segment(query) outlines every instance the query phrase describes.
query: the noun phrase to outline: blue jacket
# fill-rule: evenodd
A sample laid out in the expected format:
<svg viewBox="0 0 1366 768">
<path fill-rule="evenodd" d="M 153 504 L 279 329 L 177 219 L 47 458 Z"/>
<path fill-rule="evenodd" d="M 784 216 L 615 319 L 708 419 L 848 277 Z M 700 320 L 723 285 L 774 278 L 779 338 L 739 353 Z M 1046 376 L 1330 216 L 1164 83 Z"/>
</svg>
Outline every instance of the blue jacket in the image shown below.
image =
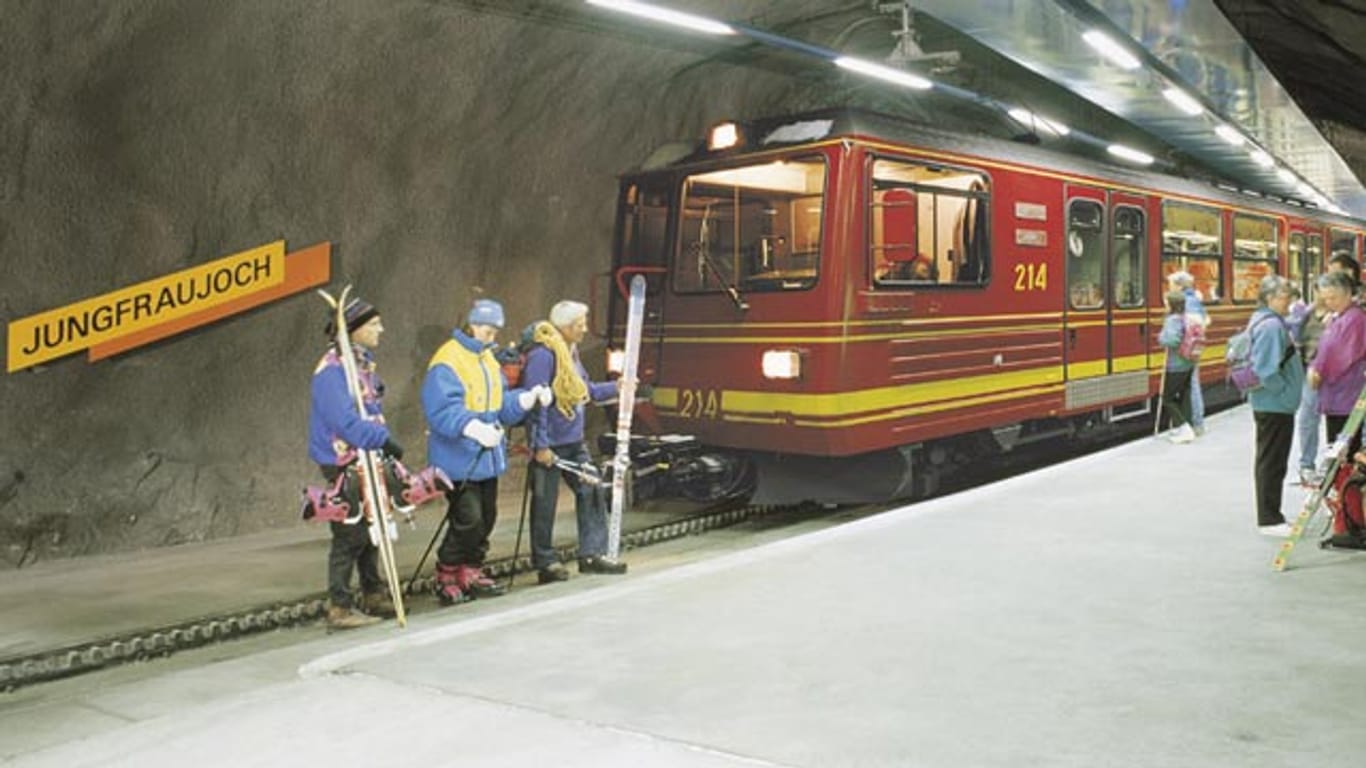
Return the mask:
<svg viewBox="0 0 1366 768">
<path fill-rule="evenodd" d="M 566 418 L 556 404 L 546 408 L 540 408 L 533 415 L 528 424 L 530 446 L 533 450 L 582 442 L 584 438 L 584 408 L 582 404 L 576 405 L 573 419 Z M 556 361 L 553 351 L 542 345 L 536 345 L 528 354 L 522 377 L 522 385 L 529 388 L 540 384 L 549 386 L 555 377 Z M 618 393 L 617 382 L 592 383 L 580 359 L 576 345 L 571 351 L 577 373 L 586 384 L 592 401 L 601 402 L 612 399 Z"/>
<path fill-rule="evenodd" d="M 333 347 L 319 361 L 312 378 L 308 449 L 310 459 L 321 465 L 341 465 L 351 462 L 353 449 L 378 450 L 390 436 L 382 420 L 381 402 L 384 386 L 377 373 L 372 354 L 364 347 L 353 345 L 366 411 L 373 418 L 362 419 L 348 390 L 344 369 Z"/>
<path fill-rule="evenodd" d="M 1259 307 L 1250 318 L 1248 327 L 1252 329 L 1250 356 L 1253 370 L 1263 385 L 1249 392 L 1249 401 L 1254 412 L 1294 414 L 1298 409 L 1304 382 L 1304 368 L 1298 354 L 1291 354 L 1286 358 L 1287 351 L 1293 350 L 1293 344 L 1287 324 L 1268 307 Z"/>
<path fill-rule="evenodd" d="M 1166 316 L 1163 327 L 1158 339 L 1160 345 L 1167 348 L 1166 361 L 1166 370 L 1176 372 L 1192 370 L 1195 366 L 1194 361 L 1183 358 L 1178 352 L 1185 330 L 1186 318 L 1180 315 L 1172 314 Z"/>
<path fill-rule="evenodd" d="M 457 329 L 431 359 L 421 392 L 424 412 L 429 426 L 428 451 L 429 463 L 442 469 L 454 481 L 481 481 L 500 476 L 507 468 L 506 440 L 494 448 L 485 450 L 477 441 L 463 435 L 464 428 L 473 419 L 508 427 L 520 422 L 526 414 L 517 401 L 522 390 L 508 391 L 499 365 L 491 353 L 494 345 L 481 343 Z"/>
<path fill-rule="evenodd" d="M 1193 288 L 1188 287 L 1183 289 L 1183 294 L 1185 297 L 1185 314 L 1198 315 L 1204 323 L 1208 324 L 1209 320 L 1209 316 L 1197 291 Z"/>
</svg>

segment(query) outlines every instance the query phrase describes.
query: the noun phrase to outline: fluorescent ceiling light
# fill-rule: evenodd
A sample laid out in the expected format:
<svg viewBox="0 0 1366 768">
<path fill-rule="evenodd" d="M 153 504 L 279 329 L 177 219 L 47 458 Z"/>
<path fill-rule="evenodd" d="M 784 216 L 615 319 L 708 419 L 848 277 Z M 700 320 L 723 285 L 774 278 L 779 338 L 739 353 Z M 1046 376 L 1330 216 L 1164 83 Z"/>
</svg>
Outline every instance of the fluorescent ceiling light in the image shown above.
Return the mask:
<svg viewBox="0 0 1366 768">
<path fill-rule="evenodd" d="M 737 30 L 726 24 L 703 17 L 659 7 L 631 0 L 586 0 L 589 4 L 709 34 L 722 35 L 735 35 Z"/>
<path fill-rule="evenodd" d="M 1260 149 L 1253 149 L 1250 154 L 1252 160 L 1258 165 L 1264 168 L 1269 168 L 1275 165 L 1275 160 L 1266 152 Z"/>
<path fill-rule="evenodd" d="M 1112 144 L 1107 147 L 1107 151 L 1114 156 L 1142 165 L 1149 165 L 1156 161 L 1154 157 L 1148 154 L 1132 148 L 1119 144 Z"/>
<path fill-rule="evenodd" d="M 1138 69 L 1141 65 L 1140 60 L 1109 36 L 1098 30 L 1090 30 L 1083 34 L 1083 39 L 1092 47 L 1107 59 L 1121 68 L 1127 70 Z"/>
<path fill-rule="evenodd" d="M 1163 95 L 1169 102 L 1188 115 L 1197 116 L 1204 112 L 1203 106 L 1187 92 L 1177 87 L 1170 87 L 1163 90 Z"/>
<path fill-rule="evenodd" d="M 1041 116 L 1021 107 L 1016 107 L 1008 110 L 1008 114 L 1016 121 L 1036 131 L 1042 130 L 1047 133 L 1060 136 L 1067 136 L 1071 130 L 1064 124 Z"/>
<path fill-rule="evenodd" d="M 1241 146 L 1245 141 L 1243 135 L 1236 129 L 1226 124 L 1220 124 L 1215 128 L 1215 132 L 1219 137 L 1232 146 Z"/>
<path fill-rule="evenodd" d="M 1304 182 L 1299 182 L 1297 185 L 1297 191 L 1301 196 L 1312 199 L 1315 195 L 1315 191 L 1311 186 Z"/>
<path fill-rule="evenodd" d="M 1292 184 L 1296 182 L 1296 177 L 1293 172 L 1285 168 L 1278 168 L 1276 172 L 1279 178 L 1288 184 Z"/>
<path fill-rule="evenodd" d="M 834 63 L 842 68 L 911 88 L 921 90 L 929 89 L 934 85 L 931 81 L 903 70 L 892 68 L 855 58 L 842 56 L 836 59 Z"/>
</svg>

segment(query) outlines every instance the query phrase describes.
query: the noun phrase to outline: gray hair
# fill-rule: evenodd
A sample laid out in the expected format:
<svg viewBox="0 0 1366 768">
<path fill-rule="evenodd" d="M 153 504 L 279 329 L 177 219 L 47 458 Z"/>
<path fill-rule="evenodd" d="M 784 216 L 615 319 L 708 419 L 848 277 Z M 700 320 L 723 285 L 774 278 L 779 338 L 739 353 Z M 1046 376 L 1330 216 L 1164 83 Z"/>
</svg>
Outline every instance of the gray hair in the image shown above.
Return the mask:
<svg viewBox="0 0 1366 768">
<path fill-rule="evenodd" d="M 1337 271 L 1329 271 L 1320 275 L 1317 279 L 1315 284 L 1319 290 L 1332 289 L 1338 289 L 1350 295 L 1355 292 L 1355 287 L 1351 277 L 1350 273 Z"/>
<path fill-rule="evenodd" d="M 558 328 L 571 326 L 578 319 L 588 314 L 588 306 L 580 302 L 565 300 L 554 305 L 549 314 L 550 323 Z"/>
<path fill-rule="evenodd" d="M 1167 277 L 1169 284 L 1184 288 L 1194 288 L 1194 277 L 1187 271 L 1182 270 L 1169 274 Z"/>
<path fill-rule="evenodd" d="M 1265 306 L 1271 298 L 1279 294 L 1287 294 L 1294 295 L 1295 291 L 1294 286 L 1287 278 L 1273 274 L 1265 277 L 1260 281 L 1257 296 L 1257 301 L 1259 305 Z"/>
</svg>

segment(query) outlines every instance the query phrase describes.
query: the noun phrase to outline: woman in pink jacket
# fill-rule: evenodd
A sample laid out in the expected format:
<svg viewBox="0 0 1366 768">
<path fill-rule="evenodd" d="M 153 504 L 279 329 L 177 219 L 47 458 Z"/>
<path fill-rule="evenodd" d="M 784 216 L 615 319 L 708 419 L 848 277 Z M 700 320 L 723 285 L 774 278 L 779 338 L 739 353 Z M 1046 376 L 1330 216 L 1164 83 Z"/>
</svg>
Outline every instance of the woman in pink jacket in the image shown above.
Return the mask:
<svg viewBox="0 0 1366 768">
<path fill-rule="evenodd" d="M 1319 412 L 1325 415 L 1330 439 L 1336 439 L 1346 422 L 1352 408 L 1366 383 L 1366 312 L 1353 301 L 1355 287 L 1349 275 L 1339 272 L 1327 272 L 1319 277 L 1316 284 L 1330 313 L 1330 321 L 1320 340 L 1317 353 L 1307 375 L 1309 386 L 1319 391 Z M 1361 448 L 1361 436 L 1359 431 L 1351 437 L 1350 457 Z"/>
</svg>

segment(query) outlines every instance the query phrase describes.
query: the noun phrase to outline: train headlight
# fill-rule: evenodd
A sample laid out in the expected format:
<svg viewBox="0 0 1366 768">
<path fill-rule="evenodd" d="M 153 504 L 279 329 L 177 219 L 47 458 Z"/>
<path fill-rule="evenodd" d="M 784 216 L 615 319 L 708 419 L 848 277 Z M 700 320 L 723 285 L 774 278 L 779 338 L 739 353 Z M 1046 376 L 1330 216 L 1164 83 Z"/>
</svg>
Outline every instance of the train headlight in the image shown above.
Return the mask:
<svg viewBox="0 0 1366 768">
<path fill-rule="evenodd" d="M 737 145 L 740 139 L 738 126 L 730 121 L 716 125 L 710 130 L 708 140 L 708 150 L 717 151 L 731 148 Z"/>
<path fill-rule="evenodd" d="M 608 348 L 607 353 L 607 358 L 606 365 L 608 372 L 620 375 L 624 369 L 624 359 L 625 355 L 624 350 Z"/>
<path fill-rule="evenodd" d="M 763 376 L 769 379 L 796 379 L 801 377 L 801 354 L 795 350 L 765 350 L 762 356 L 761 364 Z"/>
</svg>

